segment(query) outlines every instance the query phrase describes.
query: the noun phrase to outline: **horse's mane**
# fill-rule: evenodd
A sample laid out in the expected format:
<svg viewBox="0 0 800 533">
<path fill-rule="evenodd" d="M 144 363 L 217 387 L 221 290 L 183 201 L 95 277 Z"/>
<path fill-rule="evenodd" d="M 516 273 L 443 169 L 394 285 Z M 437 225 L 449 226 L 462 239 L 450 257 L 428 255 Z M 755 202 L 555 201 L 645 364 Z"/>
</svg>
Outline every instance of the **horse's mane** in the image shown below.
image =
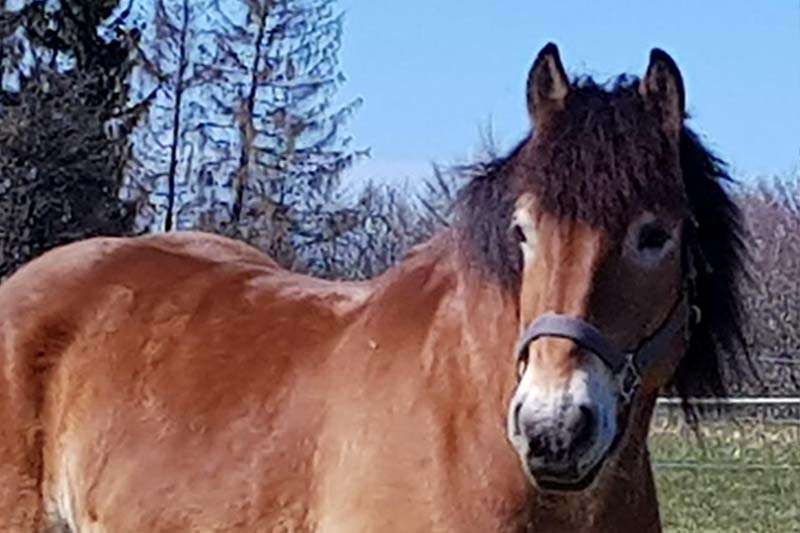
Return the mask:
<svg viewBox="0 0 800 533">
<path fill-rule="evenodd" d="M 534 191 L 540 207 L 561 217 L 572 217 L 613 232 L 623 231 L 634 210 L 668 207 L 685 216 L 684 268 L 696 271 L 696 287 L 691 302 L 701 308 L 703 320 L 694 328 L 691 343 L 674 376 L 673 387 L 681 397 L 726 396 L 723 368 L 739 373 L 737 355 L 749 360 L 741 329 L 742 317 L 739 281 L 744 272 L 743 226 L 740 211 L 725 188 L 732 181 L 723 162 L 710 152 L 693 131 L 684 125 L 679 144 L 680 174 L 675 163 L 674 150 L 638 96 L 638 78 L 623 75 L 604 87 L 587 77 L 576 80 L 565 110 L 548 131 L 531 133 L 505 155 L 460 169 L 469 179 L 456 201 L 455 221 L 463 251 L 470 263 L 508 290 L 518 291 L 522 261 L 520 250 L 509 230 L 514 203 L 523 192 Z M 683 403 L 690 422 L 696 421 L 697 410 Z"/>
<path fill-rule="evenodd" d="M 684 400 L 684 408 L 691 417 L 697 412 L 689 409 L 685 402 L 686 397 L 727 396 L 723 372 L 729 371 L 739 378 L 744 371 L 755 372 L 742 331 L 743 317 L 741 283 L 746 277 L 745 265 L 747 257 L 743 236 L 744 230 L 742 213 L 725 187 L 733 182 L 723 161 L 709 151 L 692 130 L 683 128 L 680 144 L 680 159 L 684 182 L 689 200 L 693 223 L 687 224 L 684 241 L 685 258 L 692 262 L 685 268 L 694 268 L 696 275 L 693 303 L 700 308 L 702 315 L 701 322 L 693 329 L 689 349 L 674 375 L 674 387 Z M 747 366 L 740 365 L 740 358 Z"/>
</svg>

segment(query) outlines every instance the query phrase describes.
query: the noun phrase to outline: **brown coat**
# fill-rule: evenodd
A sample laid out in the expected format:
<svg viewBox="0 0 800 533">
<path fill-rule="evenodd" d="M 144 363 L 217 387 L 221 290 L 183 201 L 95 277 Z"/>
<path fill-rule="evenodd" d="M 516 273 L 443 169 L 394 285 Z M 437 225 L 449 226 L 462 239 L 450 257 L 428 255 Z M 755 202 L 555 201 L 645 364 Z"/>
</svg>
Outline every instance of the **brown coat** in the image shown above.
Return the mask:
<svg viewBox="0 0 800 533">
<path fill-rule="evenodd" d="M 647 427 L 645 415 L 620 453 L 622 461 L 606 470 L 596 488 L 582 495 L 541 497 L 528 484 L 505 437 L 504 420 L 508 398 L 514 386 L 514 364 L 510 355 L 516 333 L 515 305 L 499 289 L 464 275 L 446 234 L 419 249 L 403 264 L 368 283 L 333 283 L 300 276 L 281 270 L 250 247 L 197 232 L 131 239 L 97 239 L 60 248 L 26 267 L 0 288 L 0 429 L 0 531 L 30 531 L 67 524 L 73 531 L 313 531 L 324 532 L 523 531 L 530 522 L 530 531 L 657 531 L 656 497 L 642 444 Z"/>
</svg>

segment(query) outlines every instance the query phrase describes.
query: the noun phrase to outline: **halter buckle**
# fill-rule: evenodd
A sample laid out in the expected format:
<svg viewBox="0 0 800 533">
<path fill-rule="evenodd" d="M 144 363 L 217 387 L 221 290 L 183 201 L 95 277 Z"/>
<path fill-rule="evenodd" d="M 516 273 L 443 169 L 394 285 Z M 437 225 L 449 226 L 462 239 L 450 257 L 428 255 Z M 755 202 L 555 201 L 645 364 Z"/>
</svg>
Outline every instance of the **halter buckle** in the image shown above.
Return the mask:
<svg viewBox="0 0 800 533">
<path fill-rule="evenodd" d="M 624 405 L 628 405 L 632 400 L 641 384 L 641 375 L 636 365 L 634 352 L 630 352 L 626 354 L 626 362 L 619 376 L 618 380 L 620 387 L 620 396 Z"/>
</svg>

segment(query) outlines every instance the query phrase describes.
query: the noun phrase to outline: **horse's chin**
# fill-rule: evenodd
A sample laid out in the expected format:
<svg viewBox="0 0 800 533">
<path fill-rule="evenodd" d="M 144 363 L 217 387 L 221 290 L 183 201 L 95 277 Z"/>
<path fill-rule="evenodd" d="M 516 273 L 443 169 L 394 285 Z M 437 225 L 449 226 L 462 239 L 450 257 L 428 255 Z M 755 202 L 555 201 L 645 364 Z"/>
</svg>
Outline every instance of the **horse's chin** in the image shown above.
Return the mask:
<svg viewBox="0 0 800 533">
<path fill-rule="evenodd" d="M 595 465 L 579 476 L 559 478 L 539 476 L 531 472 L 530 477 L 537 488 L 543 491 L 561 493 L 572 493 L 581 492 L 590 489 L 597 479 L 607 461 L 608 453 L 604 457 L 597 461 Z"/>
</svg>

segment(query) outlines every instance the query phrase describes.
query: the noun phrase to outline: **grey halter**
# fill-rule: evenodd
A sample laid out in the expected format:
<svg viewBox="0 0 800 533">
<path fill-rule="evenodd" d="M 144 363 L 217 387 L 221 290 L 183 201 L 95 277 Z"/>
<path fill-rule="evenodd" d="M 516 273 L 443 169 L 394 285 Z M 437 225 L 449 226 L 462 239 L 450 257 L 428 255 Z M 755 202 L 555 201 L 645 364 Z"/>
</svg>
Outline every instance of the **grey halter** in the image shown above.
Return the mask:
<svg viewBox="0 0 800 533">
<path fill-rule="evenodd" d="M 529 344 L 542 337 L 556 337 L 568 339 L 598 356 L 617 378 L 620 383 L 623 402 L 628 404 L 640 385 L 642 372 L 669 348 L 669 344 L 680 333 L 688 342 L 690 331 L 690 321 L 696 323 L 700 320 L 700 309 L 691 305 L 685 292 L 683 297 L 676 302 L 669 315 L 653 334 L 642 341 L 634 351 L 626 352 L 612 345 L 597 328 L 580 318 L 554 313 L 545 313 L 533 321 L 522 334 L 516 348 L 517 362 L 526 361 Z"/>
</svg>

